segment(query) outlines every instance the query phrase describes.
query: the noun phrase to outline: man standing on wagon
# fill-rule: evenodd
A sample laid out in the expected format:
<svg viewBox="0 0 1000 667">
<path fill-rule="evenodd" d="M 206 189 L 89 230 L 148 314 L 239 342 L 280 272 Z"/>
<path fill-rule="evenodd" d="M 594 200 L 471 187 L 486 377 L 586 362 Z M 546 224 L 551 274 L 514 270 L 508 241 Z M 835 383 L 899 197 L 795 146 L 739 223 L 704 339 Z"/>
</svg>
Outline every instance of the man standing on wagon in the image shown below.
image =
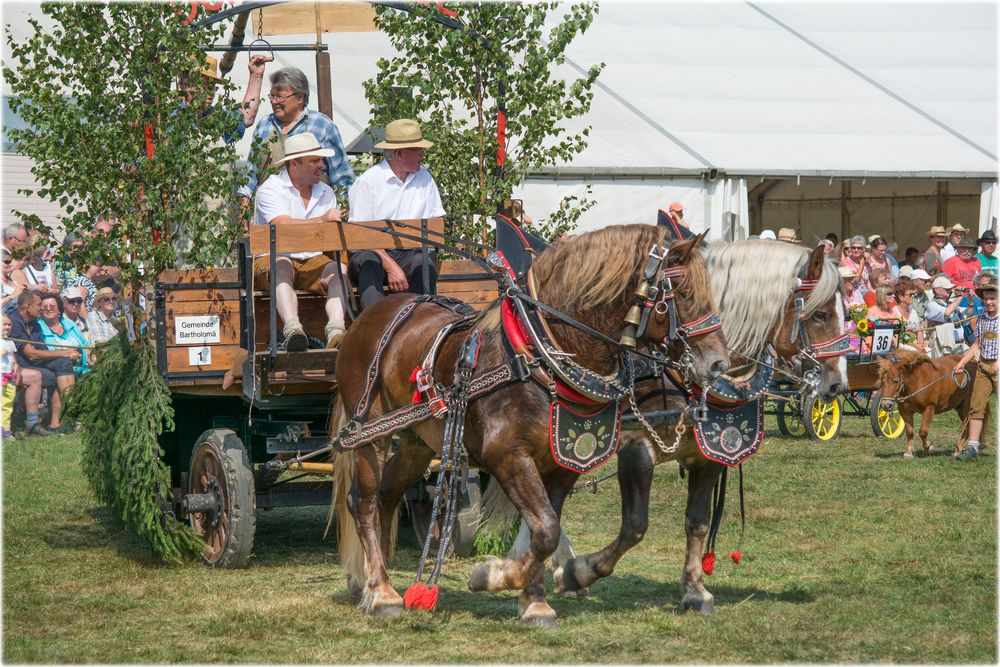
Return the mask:
<svg viewBox="0 0 1000 667">
<path fill-rule="evenodd" d="M 364 172 L 349 190 L 349 220 L 356 221 L 421 219 L 445 216 L 442 201 L 434 179 L 422 164 L 425 151 L 434 145 L 423 138 L 420 126 L 415 120 L 401 119 L 389 123 L 386 128 L 386 139 L 374 147 L 383 150 L 383 161 Z M 429 273 L 429 285 L 422 285 L 422 254 L 420 249 L 378 249 L 352 253 L 348 265 L 350 277 L 359 290 L 362 311 L 384 297 L 383 283 L 387 281 L 389 292 L 434 293 L 436 289 L 437 269 L 432 263 Z"/>
<path fill-rule="evenodd" d="M 266 180 L 257 191 L 257 212 L 255 224 L 291 224 L 307 222 L 339 222 L 342 218 L 333 189 L 321 182 L 325 159 L 334 153 L 332 149 L 323 148 L 313 134 L 307 132 L 289 137 L 286 142 L 284 157 L 276 163 L 286 167 Z M 302 289 L 326 296 L 325 308 L 328 319 L 325 331 L 327 349 L 336 348 L 345 331 L 344 310 L 340 286 L 341 274 L 340 265 L 319 252 L 299 252 L 280 255 L 276 261 L 276 277 L 269 276 L 269 258 L 255 258 L 254 283 L 260 289 L 269 289 L 269 280 L 277 280 L 275 288 L 276 310 L 283 323 L 286 351 L 299 352 L 308 349 L 308 339 L 298 316 L 298 302 L 295 289 Z"/>
<path fill-rule="evenodd" d="M 998 316 L 997 289 L 997 280 L 991 276 L 990 280 L 975 289 L 976 294 L 983 301 L 986 312 L 978 317 L 975 332 L 975 340 L 955 367 L 954 372 L 961 372 L 969 361 L 978 356 L 978 369 L 972 391 L 970 404 L 968 440 L 964 450 L 955 457 L 959 460 L 974 459 L 979 458 L 980 450 L 979 439 L 982 433 L 987 406 L 990 396 L 997 394 L 997 360 L 1000 353 L 1000 316 Z"/>
</svg>

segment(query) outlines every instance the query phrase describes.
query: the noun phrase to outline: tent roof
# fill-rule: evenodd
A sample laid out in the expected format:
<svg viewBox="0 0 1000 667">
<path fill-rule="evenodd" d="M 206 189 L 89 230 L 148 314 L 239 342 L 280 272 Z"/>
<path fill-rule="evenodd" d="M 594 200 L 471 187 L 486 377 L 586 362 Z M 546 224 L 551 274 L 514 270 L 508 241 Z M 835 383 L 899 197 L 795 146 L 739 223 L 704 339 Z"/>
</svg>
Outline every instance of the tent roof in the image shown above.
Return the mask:
<svg viewBox="0 0 1000 667">
<path fill-rule="evenodd" d="M 606 61 L 589 121 L 593 126 L 591 146 L 573 162 L 575 167 L 629 166 L 635 168 L 671 167 L 694 171 L 718 168 L 730 173 L 826 175 L 996 172 L 997 157 L 997 4 L 976 2 L 920 3 L 605 3 L 590 30 L 567 50 L 571 60 L 583 67 Z"/>
</svg>

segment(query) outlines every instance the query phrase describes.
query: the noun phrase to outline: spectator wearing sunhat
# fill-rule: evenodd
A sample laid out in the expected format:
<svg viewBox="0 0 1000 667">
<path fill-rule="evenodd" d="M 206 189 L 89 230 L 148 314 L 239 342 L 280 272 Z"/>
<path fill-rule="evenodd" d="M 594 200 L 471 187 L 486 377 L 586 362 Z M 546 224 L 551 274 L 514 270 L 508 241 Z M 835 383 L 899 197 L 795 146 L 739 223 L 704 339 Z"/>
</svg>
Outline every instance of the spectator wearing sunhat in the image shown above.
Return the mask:
<svg viewBox="0 0 1000 667">
<path fill-rule="evenodd" d="M 961 372 L 972 359 L 978 357 L 978 370 L 973 386 L 970 403 L 968 440 L 964 449 L 956 458 L 961 460 L 978 458 L 980 453 L 980 440 L 989 398 L 997 393 L 997 360 L 1000 355 L 1000 317 L 997 300 L 998 294 L 996 277 L 991 278 L 975 290 L 977 296 L 983 301 L 985 312 L 977 318 L 974 340 L 969 349 L 955 367 L 954 372 Z"/>
<path fill-rule="evenodd" d="M 922 255 L 919 267 L 932 276 L 941 271 L 944 260 L 942 256 L 942 250 L 948 242 L 948 234 L 943 226 L 936 225 L 929 228 L 928 235 L 930 242 L 930 246 Z"/>
<path fill-rule="evenodd" d="M 924 314 L 929 326 L 935 327 L 935 334 L 936 348 L 939 356 L 958 353 L 965 349 L 963 332 L 960 323 L 955 323 L 960 317 L 960 309 L 963 294 L 954 294 L 955 285 L 946 275 L 942 274 L 936 277 L 932 284 L 933 298 L 927 303 Z M 942 326 L 951 323 L 951 333 L 946 337 Z"/>
<path fill-rule="evenodd" d="M 948 236 L 948 242 L 941 250 L 942 261 L 946 261 L 952 257 L 957 255 L 958 244 L 962 237 L 966 235 L 970 231 L 957 222 L 947 230 Z"/>
<path fill-rule="evenodd" d="M 794 244 L 799 244 L 799 240 L 796 233 L 795 229 L 786 227 L 784 228 L 780 228 L 776 237 L 776 240 Z"/>
<path fill-rule="evenodd" d="M 383 151 L 383 161 L 364 172 L 349 190 L 349 215 L 351 221 L 422 219 L 443 216 L 445 212 L 436 183 L 422 162 L 426 152 L 433 144 L 423 138 L 420 125 L 414 119 L 399 119 L 386 125 L 385 140 L 375 146 Z M 429 274 L 430 285 L 423 285 L 422 254 L 420 248 L 352 252 L 349 263 L 349 276 L 359 290 L 362 310 L 367 308 L 384 297 L 383 283 L 387 283 L 390 292 L 435 293 L 437 270 L 431 263 Z"/>
<path fill-rule="evenodd" d="M 958 241 L 956 247 L 958 255 L 945 260 L 943 267 L 943 273 L 949 277 L 955 285 L 968 291 L 972 290 L 974 277 L 983 271 L 979 261 L 974 255 L 977 245 L 969 236 L 963 236 Z"/>
<path fill-rule="evenodd" d="M 976 256 L 982 266 L 983 270 L 992 274 L 995 278 L 1000 277 L 1000 266 L 998 266 L 998 259 L 996 255 L 997 241 L 997 235 L 992 229 L 988 229 L 976 241 L 981 250 Z"/>
<path fill-rule="evenodd" d="M 230 128 L 223 133 L 222 138 L 226 143 L 231 145 L 243 137 L 246 128 L 252 126 L 256 118 L 259 106 L 265 59 L 261 54 L 250 57 L 248 66 L 249 74 L 248 84 L 241 107 L 241 111 L 236 114 Z M 182 96 L 182 107 L 191 106 L 200 98 L 202 112 L 205 116 L 213 111 L 212 103 L 218 86 L 223 80 L 218 73 L 218 59 L 212 56 L 205 56 L 205 63 L 198 71 L 182 77 L 178 87 Z"/>
<path fill-rule="evenodd" d="M 284 168 L 263 182 L 257 193 L 255 225 L 284 225 L 300 223 L 339 222 L 342 216 L 333 188 L 320 181 L 325 168 L 324 159 L 333 155 L 334 149 L 324 148 L 313 134 L 306 132 L 288 137 L 285 143 L 284 157 L 275 164 Z M 276 309 L 283 324 L 286 351 L 299 352 L 308 349 L 308 338 L 299 319 L 296 289 L 305 290 L 326 297 L 325 309 L 328 320 L 324 330 L 327 349 L 336 348 L 345 331 L 345 314 L 341 286 L 342 272 L 339 264 L 320 252 L 298 252 L 279 255 L 276 259 L 276 276 L 269 276 L 270 265 L 267 258 L 255 258 L 254 263 L 254 280 L 259 289 L 269 289 L 270 280 L 275 280 Z"/>
<path fill-rule="evenodd" d="M 865 293 L 861 285 L 862 282 L 860 277 L 853 269 L 843 266 L 839 266 L 838 271 L 844 283 L 844 304 L 846 309 L 853 305 L 865 305 L 864 297 Z"/>
</svg>

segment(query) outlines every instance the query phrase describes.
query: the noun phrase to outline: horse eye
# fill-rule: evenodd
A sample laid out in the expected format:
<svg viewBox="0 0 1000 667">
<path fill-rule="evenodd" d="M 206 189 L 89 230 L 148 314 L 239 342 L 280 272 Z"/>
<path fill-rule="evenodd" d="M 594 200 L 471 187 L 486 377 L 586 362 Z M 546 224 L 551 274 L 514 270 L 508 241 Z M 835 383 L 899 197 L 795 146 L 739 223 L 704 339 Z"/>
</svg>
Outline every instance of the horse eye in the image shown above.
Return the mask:
<svg viewBox="0 0 1000 667">
<path fill-rule="evenodd" d="M 819 323 L 824 324 L 829 321 L 829 315 L 824 312 L 816 311 L 813 316 L 813 319 L 817 320 Z"/>
</svg>

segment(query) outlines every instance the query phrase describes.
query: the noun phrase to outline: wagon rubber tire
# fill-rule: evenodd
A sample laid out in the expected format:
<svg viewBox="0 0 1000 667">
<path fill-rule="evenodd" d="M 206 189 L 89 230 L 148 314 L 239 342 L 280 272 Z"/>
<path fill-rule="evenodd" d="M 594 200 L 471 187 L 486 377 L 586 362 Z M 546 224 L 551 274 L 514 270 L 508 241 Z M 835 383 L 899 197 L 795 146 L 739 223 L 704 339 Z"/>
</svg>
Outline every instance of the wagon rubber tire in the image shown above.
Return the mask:
<svg viewBox="0 0 1000 667">
<path fill-rule="evenodd" d="M 832 440 L 838 433 L 841 422 L 841 407 L 838 399 L 827 402 L 814 395 L 806 399 L 803 404 L 802 416 L 806 433 L 811 439 L 824 442 Z"/>
<path fill-rule="evenodd" d="M 213 526 L 210 513 L 192 513 L 187 516 L 193 529 L 205 539 L 206 545 L 202 553 L 202 560 L 207 566 L 231 569 L 246 567 L 251 556 L 256 526 L 256 500 L 253 471 L 244 445 L 235 433 L 228 429 L 210 429 L 200 435 L 192 452 L 189 470 L 188 492 L 196 494 L 217 493 L 221 496 L 221 510 Z"/>
<path fill-rule="evenodd" d="M 891 411 L 886 411 L 882 406 L 882 391 L 878 390 L 871 399 L 869 410 L 871 424 L 874 434 L 878 437 L 889 439 L 898 438 L 903 432 L 905 425 L 898 410 L 898 406 L 894 404 Z"/>
<path fill-rule="evenodd" d="M 790 402 L 779 400 L 775 401 L 776 405 L 776 420 L 778 429 L 781 434 L 785 436 L 800 437 L 805 434 L 805 428 L 801 416 L 798 399 L 794 399 Z"/>
</svg>

